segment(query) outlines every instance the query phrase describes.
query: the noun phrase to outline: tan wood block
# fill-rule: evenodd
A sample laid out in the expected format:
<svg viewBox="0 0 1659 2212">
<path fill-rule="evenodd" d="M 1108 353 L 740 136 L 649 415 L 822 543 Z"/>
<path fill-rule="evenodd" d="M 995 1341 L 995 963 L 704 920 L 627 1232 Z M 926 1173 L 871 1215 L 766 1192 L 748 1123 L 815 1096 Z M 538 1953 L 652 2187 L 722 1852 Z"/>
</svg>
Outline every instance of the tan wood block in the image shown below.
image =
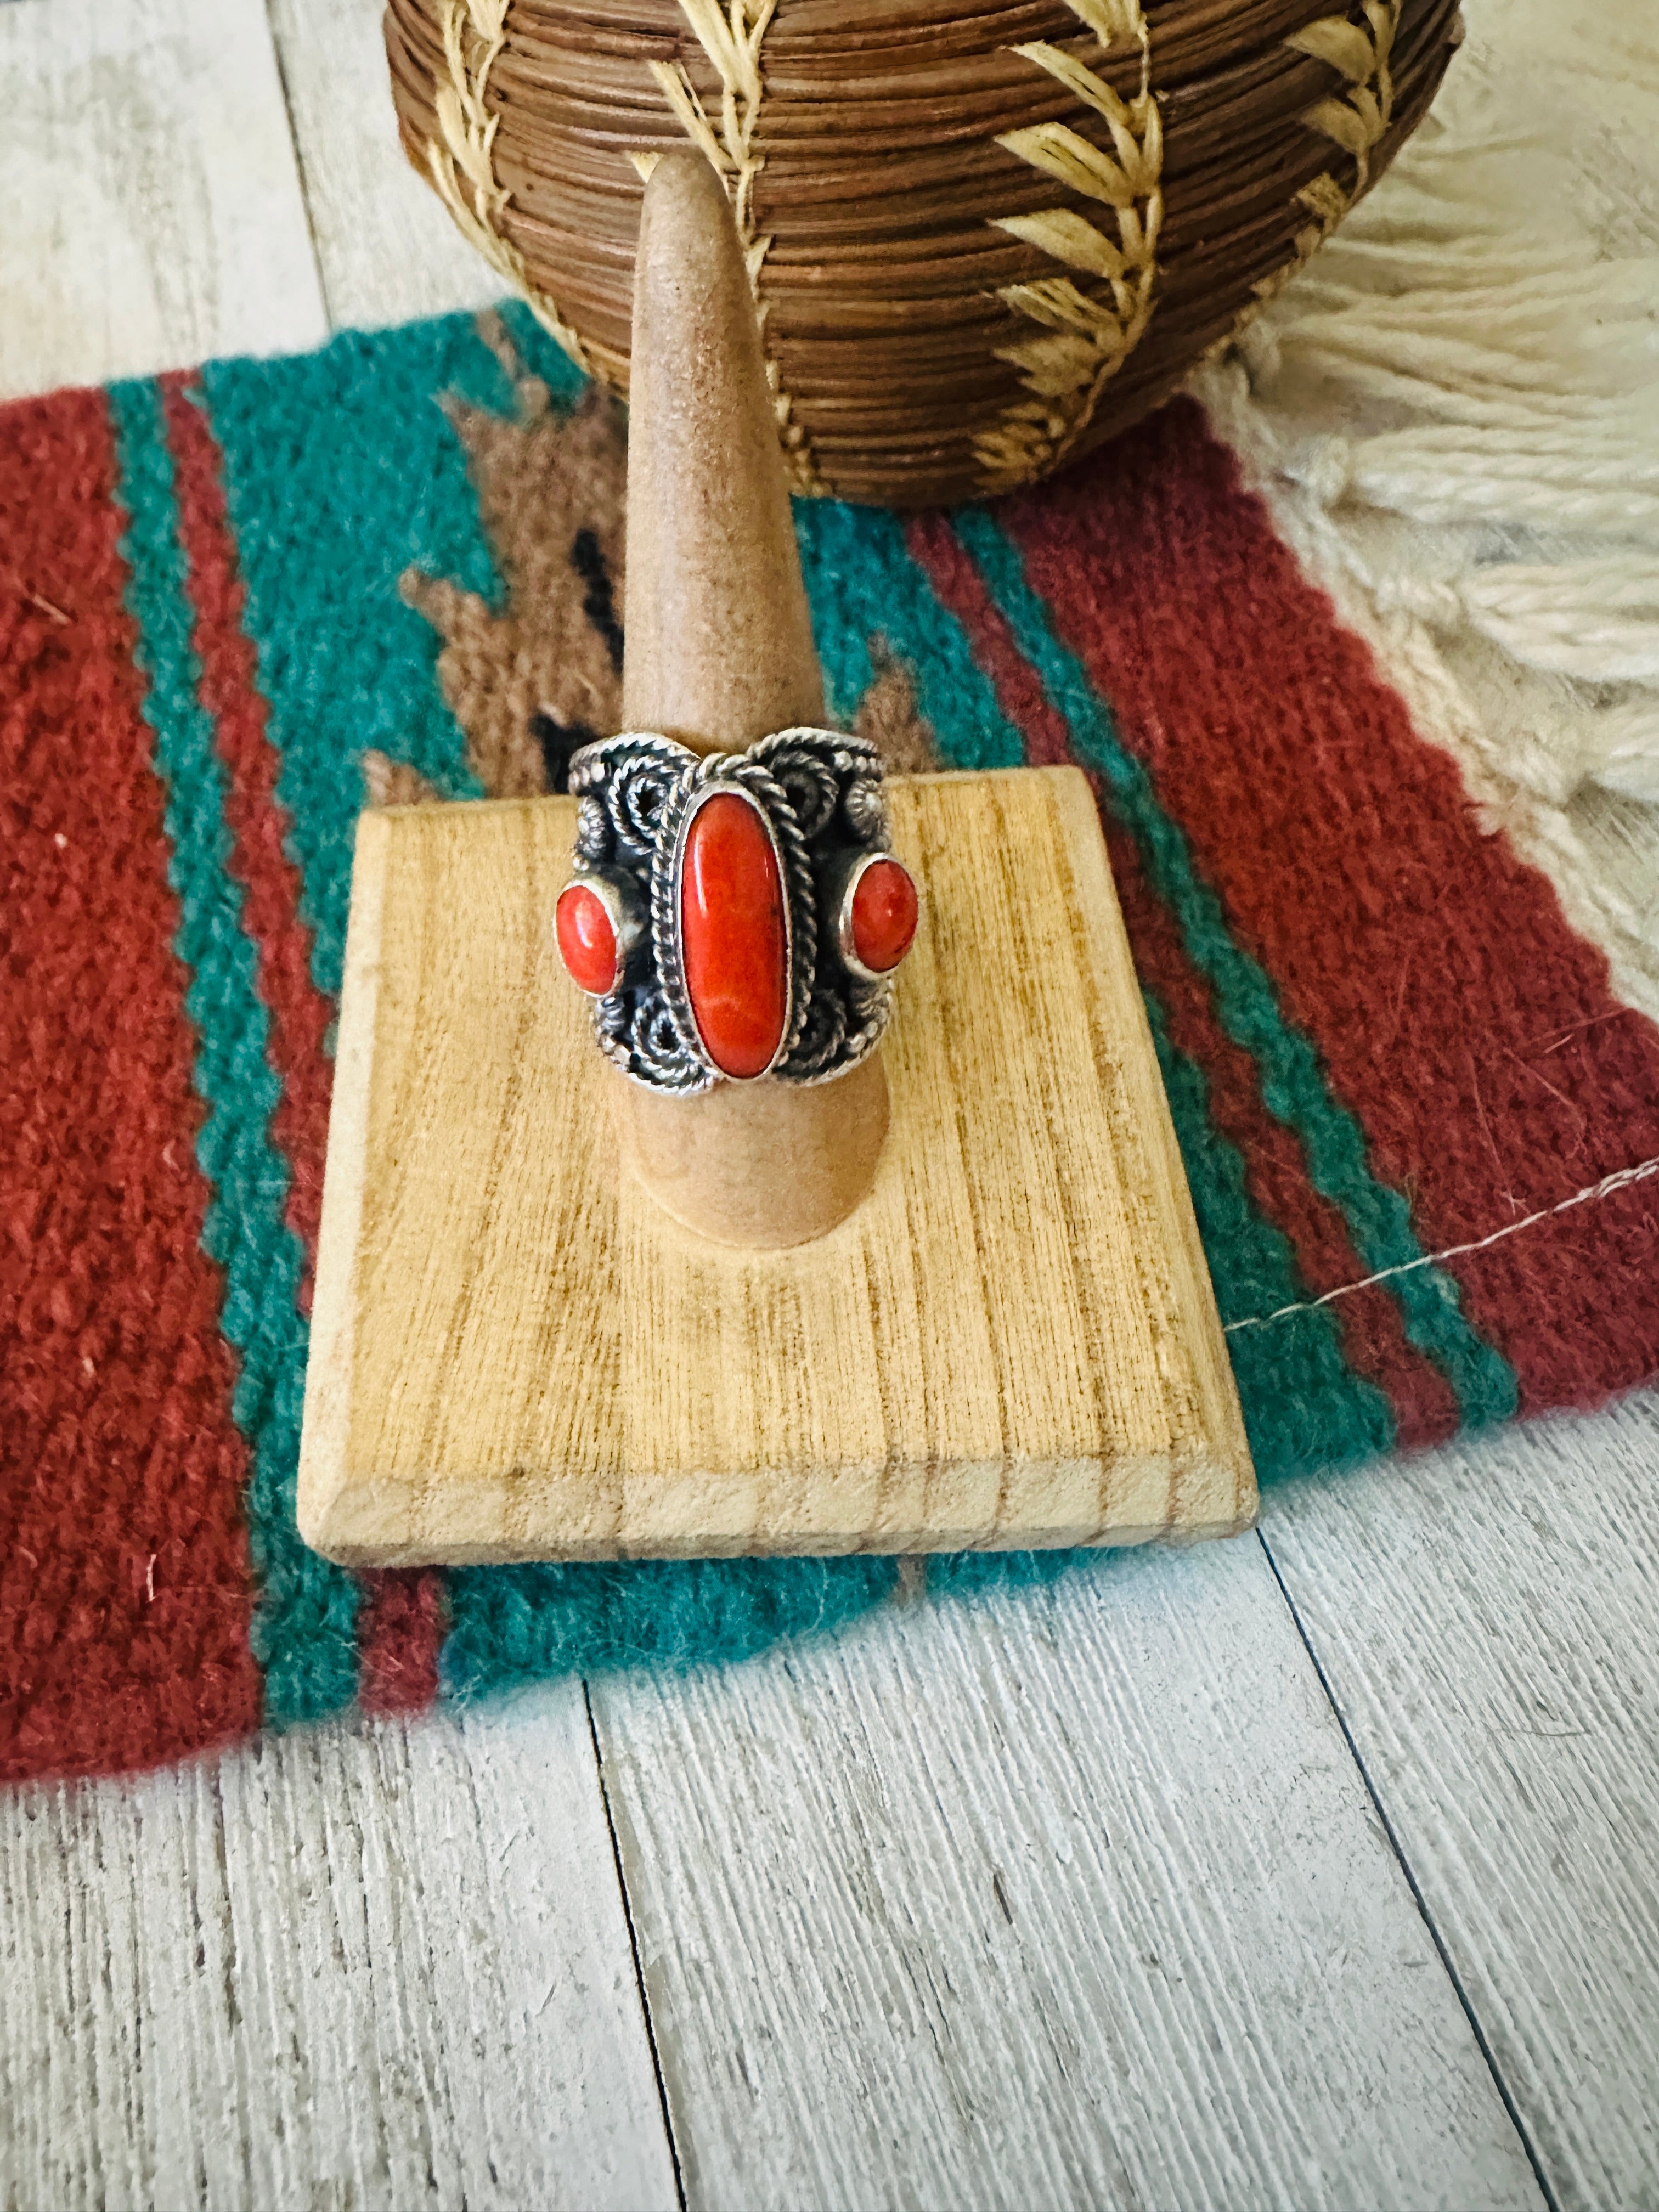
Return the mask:
<svg viewBox="0 0 1659 2212">
<path fill-rule="evenodd" d="M 893 847 L 919 877 L 923 916 L 884 1047 L 892 1123 L 870 1195 L 828 1237 L 781 1253 L 718 1246 L 678 1226 L 622 1166 L 607 1069 L 552 944 L 550 915 L 569 861 L 575 803 L 548 799 L 367 813 L 359 825 L 300 1471 L 299 1525 L 316 1548 L 352 1565 L 1063 1545 L 1231 1534 L 1254 1519 L 1255 1487 L 1231 1370 L 1087 782 L 1073 769 L 891 780 Z"/>
</svg>

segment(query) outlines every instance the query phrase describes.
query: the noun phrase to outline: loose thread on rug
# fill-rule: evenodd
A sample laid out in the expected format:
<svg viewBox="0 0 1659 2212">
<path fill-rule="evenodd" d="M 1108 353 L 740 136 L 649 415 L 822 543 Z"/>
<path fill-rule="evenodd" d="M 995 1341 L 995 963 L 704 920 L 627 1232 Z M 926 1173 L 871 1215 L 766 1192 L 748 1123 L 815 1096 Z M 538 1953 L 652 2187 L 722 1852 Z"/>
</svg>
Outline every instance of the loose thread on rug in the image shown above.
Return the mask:
<svg viewBox="0 0 1659 2212">
<path fill-rule="evenodd" d="M 1607 1197 L 1659 1174 L 1659 1156 L 1611 1175 L 1593 1185 L 1583 1188 L 1553 1207 L 1539 1210 L 1479 1240 L 1454 1246 L 1378 1272 L 1357 1281 L 1340 1286 L 1313 1300 L 1288 1304 L 1265 1316 L 1249 1318 L 1224 1325 L 1224 1334 L 1263 1327 L 1296 1314 L 1316 1310 L 1338 1299 L 1376 1285 L 1459 1256 L 1481 1251 L 1512 1236 L 1580 1206 Z"/>
</svg>

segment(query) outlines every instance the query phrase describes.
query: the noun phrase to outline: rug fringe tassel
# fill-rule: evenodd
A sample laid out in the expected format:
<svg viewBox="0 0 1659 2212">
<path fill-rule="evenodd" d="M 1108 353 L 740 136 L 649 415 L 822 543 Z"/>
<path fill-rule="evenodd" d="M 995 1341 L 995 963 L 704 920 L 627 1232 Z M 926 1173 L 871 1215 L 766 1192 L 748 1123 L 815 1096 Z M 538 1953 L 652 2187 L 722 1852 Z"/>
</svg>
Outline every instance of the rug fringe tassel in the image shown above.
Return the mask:
<svg viewBox="0 0 1659 2212">
<path fill-rule="evenodd" d="M 1330 528 L 1346 571 L 1382 615 L 1406 614 L 1442 643 L 1474 634 L 1547 683 L 1534 696 L 1507 768 L 1560 807 L 1583 785 L 1659 804 L 1659 171 L 1608 173 L 1608 135 L 1582 114 L 1577 143 L 1509 52 L 1480 52 L 1472 40 L 1424 131 L 1312 265 L 1237 338 L 1231 357 L 1200 374 L 1198 392 L 1222 418 L 1249 415 L 1251 443 L 1290 496 Z M 1653 162 L 1659 136 L 1659 46 L 1651 69 L 1637 71 L 1654 124 L 1642 145 L 1620 132 L 1620 159 Z"/>
</svg>

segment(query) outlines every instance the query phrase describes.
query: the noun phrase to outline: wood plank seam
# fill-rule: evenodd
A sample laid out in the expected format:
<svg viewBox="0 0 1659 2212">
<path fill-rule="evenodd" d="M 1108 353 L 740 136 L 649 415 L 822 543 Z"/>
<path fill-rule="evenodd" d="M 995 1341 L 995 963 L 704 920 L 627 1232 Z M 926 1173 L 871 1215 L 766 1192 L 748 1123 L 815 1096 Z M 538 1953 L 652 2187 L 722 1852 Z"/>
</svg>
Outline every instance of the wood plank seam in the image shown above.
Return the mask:
<svg viewBox="0 0 1659 2212">
<path fill-rule="evenodd" d="M 636 1990 L 647 2039 L 654 2081 L 671 2160 L 679 2212 L 686 2212 L 687 2197 L 673 2116 L 663 2071 L 653 2012 L 643 1969 L 635 1914 L 605 1770 L 605 1760 L 588 1680 L 582 1679 L 581 1692 L 594 1764 L 594 1772 L 609 1838 L 618 1890 L 626 1925 Z"/>
<path fill-rule="evenodd" d="M 647 1980 L 667 2030 L 662 2052 L 691 2203 L 796 2212 L 875 2203 L 989 2212 L 1010 2203 L 1254 2207 L 1447 2204 L 1502 2212 L 1545 2202 L 1310 1664 L 1254 1547 L 1121 1554 L 1036 1589 L 950 1596 L 738 1668 L 607 1675 L 592 1687 Z"/>
<path fill-rule="evenodd" d="M 1255 1534 L 1358 1775 L 1458 2002 L 1549 2212 L 1562 2212 L 1562 2207 L 1504 2071 L 1426 1898 L 1423 1887 L 1357 1741 L 1320 1654 L 1281 1572 L 1266 1531 L 1258 1525 Z"/>
<path fill-rule="evenodd" d="M 263 10 L 295 165 L 312 258 L 328 330 L 333 334 L 341 327 L 334 310 L 328 276 L 319 243 L 306 145 L 295 117 L 283 46 L 272 11 L 272 0 L 264 0 Z"/>
</svg>

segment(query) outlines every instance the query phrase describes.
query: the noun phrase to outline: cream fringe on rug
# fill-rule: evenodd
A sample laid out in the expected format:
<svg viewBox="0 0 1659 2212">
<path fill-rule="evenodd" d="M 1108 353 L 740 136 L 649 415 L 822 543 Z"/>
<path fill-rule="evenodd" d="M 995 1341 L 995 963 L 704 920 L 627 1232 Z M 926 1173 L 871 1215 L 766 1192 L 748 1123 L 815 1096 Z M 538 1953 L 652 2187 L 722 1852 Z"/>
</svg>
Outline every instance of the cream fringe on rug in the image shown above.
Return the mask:
<svg viewBox="0 0 1659 2212">
<path fill-rule="evenodd" d="M 1310 265 L 1193 386 L 1273 505 L 1279 526 L 1407 694 L 1421 730 L 1457 756 L 1478 803 L 1554 881 L 1571 919 L 1607 949 L 1621 994 L 1659 1018 L 1659 0 L 1467 0 L 1468 37 L 1429 120 L 1389 175 Z"/>
</svg>

